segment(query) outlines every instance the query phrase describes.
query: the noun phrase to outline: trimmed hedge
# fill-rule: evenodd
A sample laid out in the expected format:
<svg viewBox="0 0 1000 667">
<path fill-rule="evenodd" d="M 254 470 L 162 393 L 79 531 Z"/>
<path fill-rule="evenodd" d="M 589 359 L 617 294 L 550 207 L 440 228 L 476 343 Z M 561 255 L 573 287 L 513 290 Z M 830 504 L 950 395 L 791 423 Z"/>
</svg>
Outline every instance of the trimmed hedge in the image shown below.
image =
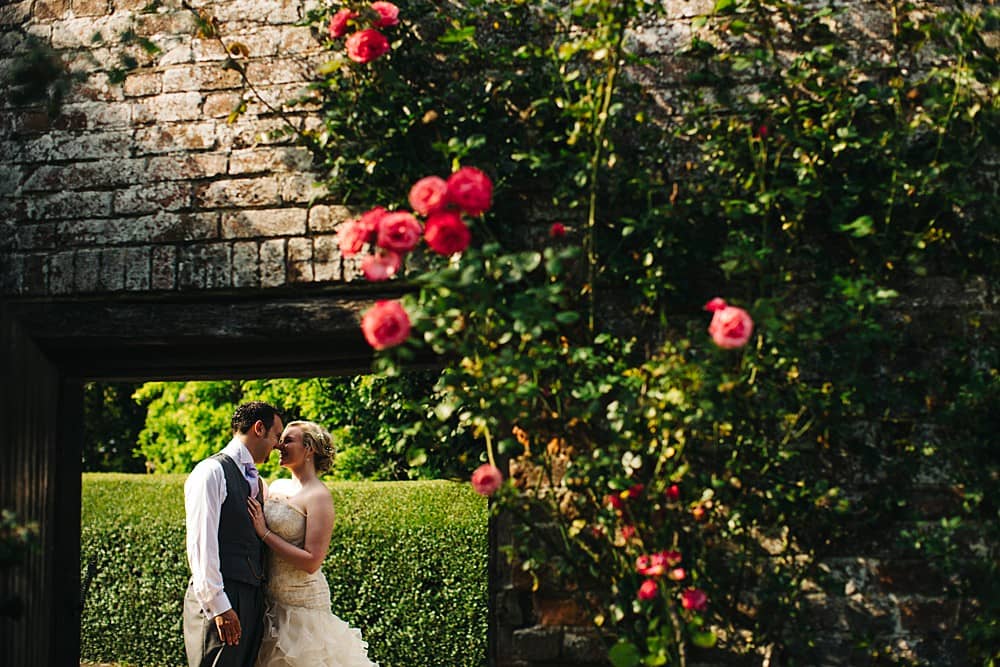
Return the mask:
<svg viewBox="0 0 1000 667">
<path fill-rule="evenodd" d="M 465 484 L 433 480 L 429 482 L 352 482 L 330 483 L 338 518 L 324 570 L 330 585 L 334 613 L 362 631 L 369 644 L 369 656 L 383 667 L 485 666 L 487 650 L 487 597 L 488 513 L 486 501 Z M 183 494 L 184 475 L 137 475 L 92 473 L 83 475 L 81 569 L 85 583 L 89 566 L 93 568 L 82 619 L 82 659 L 142 665 L 185 665 L 181 620 L 182 600 L 189 577 L 185 554 Z"/>
</svg>

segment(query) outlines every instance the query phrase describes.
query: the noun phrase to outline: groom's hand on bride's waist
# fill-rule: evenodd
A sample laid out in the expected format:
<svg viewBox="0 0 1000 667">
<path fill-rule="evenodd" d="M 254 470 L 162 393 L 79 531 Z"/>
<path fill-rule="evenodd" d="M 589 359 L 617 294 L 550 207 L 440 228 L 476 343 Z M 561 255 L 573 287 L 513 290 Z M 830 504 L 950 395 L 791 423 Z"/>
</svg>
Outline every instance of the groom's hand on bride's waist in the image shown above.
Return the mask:
<svg viewBox="0 0 1000 667">
<path fill-rule="evenodd" d="M 232 608 L 214 617 L 221 642 L 230 645 L 238 645 L 241 635 L 241 627 L 239 619 L 236 613 Z"/>
</svg>

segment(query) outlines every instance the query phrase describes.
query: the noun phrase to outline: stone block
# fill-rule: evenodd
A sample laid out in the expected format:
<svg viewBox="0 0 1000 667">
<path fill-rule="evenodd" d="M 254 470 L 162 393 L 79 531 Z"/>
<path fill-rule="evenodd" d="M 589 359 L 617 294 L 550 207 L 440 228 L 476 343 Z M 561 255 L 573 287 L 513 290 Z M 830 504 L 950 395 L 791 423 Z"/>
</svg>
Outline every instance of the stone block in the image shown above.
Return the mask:
<svg viewBox="0 0 1000 667">
<path fill-rule="evenodd" d="M 65 251 L 51 254 L 48 259 L 49 263 L 48 276 L 49 274 L 49 292 L 56 295 L 72 293 L 74 286 L 74 251 Z"/>
<path fill-rule="evenodd" d="M 221 61 L 227 59 L 229 55 L 216 39 L 195 38 L 191 40 L 192 57 L 194 62 L 202 63 L 212 61 Z"/>
<path fill-rule="evenodd" d="M 306 84 L 315 77 L 315 68 L 313 64 L 298 58 L 294 59 L 288 58 L 275 58 L 277 59 L 255 60 L 250 62 L 247 67 L 247 78 L 256 85 L 268 86 L 278 84 L 295 83 Z"/>
<path fill-rule="evenodd" d="M 205 208 L 219 208 L 223 207 L 238 208 L 253 206 L 260 206 L 275 205 L 279 203 L 278 192 L 278 181 L 273 178 L 254 178 L 225 180 L 195 186 L 195 205 Z"/>
<path fill-rule="evenodd" d="M 242 78 L 238 71 L 230 69 L 224 69 L 221 64 L 215 65 L 188 65 L 170 68 L 164 71 L 162 77 L 163 93 L 190 91 L 201 91 L 235 89 L 242 89 Z"/>
<path fill-rule="evenodd" d="M 46 255 L 30 253 L 32 254 L 25 254 L 22 259 L 20 283 L 18 291 L 22 294 L 29 295 L 41 295 L 46 293 L 47 289 L 47 281 L 48 267 L 46 259 Z"/>
<path fill-rule="evenodd" d="M 15 2 L 8 4 L 0 5 L 0 26 L 19 26 L 28 21 L 31 16 L 32 4 L 31 0 L 25 0 L 21 2 Z"/>
<path fill-rule="evenodd" d="M 306 230 L 307 209 L 264 209 L 262 210 L 245 210 L 223 213 L 222 218 L 222 234 L 224 238 L 248 238 L 261 237 L 292 236 L 304 234 Z"/>
<path fill-rule="evenodd" d="M 154 213 L 158 211 L 174 211 L 191 206 L 191 183 L 176 182 L 154 183 L 136 186 L 115 192 L 113 205 L 115 214 Z"/>
<path fill-rule="evenodd" d="M 602 666 L 606 664 L 607 656 L 607 647 L 597 632 L 582 628 L 578 631 L 568 629 L 564 631 L 561 658 L 571 664 L 578 665 L 590 664 Z"/>
<path fill-rule="evenodd" d="M 176 123 L 162 124 L 137 129 L 134 138 L 134 150 L 141 155 L 209 149 L 215 148 L 217 144 L 216 137 L 216 124 L 212 122 L 197 122 L 195 123 Z"/>
<path fill-rule="evenodd" d="M 177 267 L 177 281 L 179 289 L 212 289 L 229 287 L 231 283 L 232 268 L 231 261 L 231 248 L 229 244 L 222 243 L 181 246 L 178 252 Z"/>
<path fill-rule="evenodd" d="M 308 149 L 302 147 L 282 146 L 273 146 L 234 150 L 229 158 L 229 173 L 235 175 L 273 172 L 304 171 L 312 165 L 312 156 Z"/>
<path fill-rule="evenodd" d="M 28 218 L 34 220 L 66 219 L 70 218 L 75 219 L 94 217 L 105 217 L 111 214 L 111 202 L 112 196 L 110 192 L 64 192 L 50 195 L 43 195 L 29 199 L 27 209 Z"/>
<path fill-rule="evenodd" d="M 569 598 L 539 595 L 535 594 L 533 602 L 536 616 L 540 625 L 547 626 L 589 626 L 592 620 L 587 612 L 573 599 Z"/>
<path fill-rule="evenodd" d="M 118 247 L 106 248 L 101 250 L 100 259 L 100 268 L 98 285 L 99 289 L 106 291 L 119 291 L 123 289 L 124 285 L 125 270 L 124 259 L 125 255 L 124 248 Z"/>
<path fill-rule="evenodd" d="M 36 0 L 32 12 L 32 19 L 40 21 L 52 20 L 62 18 L 67 15 L 70 8 L 70 4 L 69 0 Z"/>
<path fill-rule="evenodd" d="M 259 252 L 258 243 L 254 241 L 233 243 L 232 263 L 233 269 L 232 286 L 236 288 L 255 287 L 260 287 L 259 262 Z"/>
<path fill-rule="evenodd" d="M 296 23 L 300 17 L 299 0 L 236 0 L 232 2 L 213 5 L 213 14 L 222 23 L 246 21 L 275 24 L 289 24 Z"/>
<path fill-rule="evenodd" d="M 55 129 L 74 132 L 80 132 L 88 130 L 123 129 L 129 127 L 132 121 L 132 109 L 129 103 L 112 103 L 87 101 L 70 103 L 63 105 L 60 114 L 54 118 L 51 124 Z"/>
<path fill-rule="evenodd" d="M 195 62 L 194 52 L 190 43 L 177 43 L 179 44 L 164 45 L 163 52 L 158 59 L 158 65 L 161 67 Z"/>
<path fill-rule="evenodd" d="M 320 204 L 316 204 L 309 209 L 308 224 L 309 231 L 313 233 L 318 232 L 330 232 L 335 231 L 341 223 L 355 216 L 351 209 L 345 206 Z"/>
<path fill-rule="evenodd" d="M 116 160 L 102 160 L 86 162 L 78 162 L 62 165 L 41 165 L 23 183 L 23 189 L 28 192 L 58 192 L 69 190 L 97 189 L 112 186 L 128 184 L 144 180 L 142 176 L 145 171 L 145 160 L 120 159 Z"/>
<path fill-rule="evenodd" d="M 0 263 L 0 294 L 13 294 L 19 291 L 22 272 L 22 255 L 9 253 L 4 256 L 4 261 Z"/>
<path fill-rule="evenodd" d="M 171 154 L 149 157 L 145 172 L 145 179 L 151 181 L 158 181 L 189 180 L 209 178 L 226 173 L 228 160 L 224 154 L 218 153 L 175 153 Z"/>
<path fill-rule="evenodd" d="M 309 203 L 318 198 L 325 195 L 326 191 L 315 180 L 311 175 L 303 174 L 290 174 L 280 178 L 280 196 L 282 201 L 286 203 L 298 203 L 302 204 Z"/>
<path fill-rule="evenodd" d="M 299 54 L 315 52 L 322 48 L 309 27 L 305 26 L 295 26 L 285 28 L 281 31 L 281 35 L 276 53 L 291 54 Z"/>
<path fill-rule="evenodd" d="M 138 72 L 134 71 L 129 73 L 123 84 L 123 90 L 126 97 L 141 97 L 160 94 L 163 90 L 163 75 L 159 72 Z"/>
<path fill-rule="evenodd" d="M 260 248 L 260 283 L 262 287 L 271 287 L 285 285 L 287 278 L 285 259 L 285 239 L 276 239 L 262 242 Z"/>
<path fill-rule="evenodd" d="M 513 631 L 512 644 L 514 657 L 532 661 L 551 661 L 559 658 L 563 640 L 563 631 L 559 628 L 537 626 Z"/>
<path fill-rule="evenodd" d="M 12 239 L 15 248 L 22 250 L 38 250 L 56 247 L 58 236 L 57 232 L 58 224 L 54 223 L 43 222 L 31 224 L 17 224 L 12 231 Z"/>
<path fill-rule="evenodd" d="M 79 17 L 84 16 L 104 16 L 110 12 L 109 0 L 72 0 L 72 10 L 74 15 Z"/>
<path fill-rule="evenodd" d="M 51 44 L 56 49 L 89 49 L 94 43 L 94 36 L 99 33 L 105 42 L 117 41 L 118 36 L 122 34 L 130 27 L 131 17 L 124 14 L 96 17 L 62 18 L 51 23 Z"/>
<path fill-rule="evenodd" d="M 145 291 L 150 288 L 151 280 L 151 250 L 149 246 L 126 247 L 124 261 L 125 273 L 124 286 L 127 291 Z"/>
<path fill-rule="evenodd" d="M 242 93 L 236 92 L 207 93 L 203 107 L 203 113 L 204 117 L 213 118 L 228 117 L 238 106 L 243 98 Z"/>
<path fill-rule="evenodd" d="M 202 108 L 203 96 L 197 92 L 178 92 L 174 93 L 165 93 L 151 97 L 143 98 L 135 102 L 132 108 L 134 123 L 138 124 L 160 122 L 201 120 L 202 114 Z"/>
<path fill-rule="evenodd" d="M 175 246 L 154 246 L 151 251 L 151 288 L 157 290 L 173 290 L 176 285 L 176 272 L 177 252 Z"/>
<path fill-rule="evenodd" d="M 74 291 L 83 293 L 96 291 L 99 283 L 100 263 L 100 250 L 96 249 L 81 249 L 76 252 L 75 257 Z"/>
<path fill-rule="evenodd" d="M 313 265 L 313 242 L 311 238 L 301 237 L 288 239 L 287 253 L 288 281 L 292 283 L 301 282 L 312 282 L 314 278 Z"/>
<path fill-rule="evenodd" d="M 336 237 L 332 235 L 323 235 L 313 237 L 313 280 L 319 282 L 328 281 L 338 281 L 342 279 L 341 258 Z"/>
</svg>

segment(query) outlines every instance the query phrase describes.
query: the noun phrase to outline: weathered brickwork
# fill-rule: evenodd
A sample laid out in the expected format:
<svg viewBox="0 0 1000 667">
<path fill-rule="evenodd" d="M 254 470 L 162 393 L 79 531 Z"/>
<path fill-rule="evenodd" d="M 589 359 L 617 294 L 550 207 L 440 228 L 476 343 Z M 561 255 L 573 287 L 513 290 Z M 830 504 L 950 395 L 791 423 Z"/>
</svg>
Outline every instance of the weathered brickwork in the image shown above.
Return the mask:
<svg viewBox="0 0 1000 667">
<path fill-rule="evenodd" d="M 227 117 L 246 95 L 239 72 L 221 67 L 226 54 L 219 41 L 197 37 L 193 17 L 169 3 L 161 11 L 146 13 L 147 2 L 136 0 L 39 0 L 8 4 L 0 8 L 0 69 L 7 72 L 29 46 L 29 35 L 53 47 L 77 79 L 57 114 L 38 106 L 13 106 L 5 93 L 0 102 L 0 250 L 0 289 L 9 296 L 257 288 L 300 282 L 338 282 L 345 272 L 334 237 L 336 225 L 352 213 L 347 208 L 322 201 L 308 174 L 311 156 L 285 139 L 269 138 L 287 122 L 251 99 L 247 113 L 231 124 Z M 247 73 L 269 104 L 279 105 L 300 90 L 314 68 L 319 46 L 307 28 L 295 25 L 306 9 L 302 0 L 191 2 L 218 20 L 220 34 L 250 50 Z M 118 38 L 128 28 L 149 39 L 163 51 L 153 57 L 129 50 L 141 63 L 119 84 L 108 80 L 123 51 Z M 297 108 L 286 120 L 301 126 L 304 112 Z"/>
</svg>

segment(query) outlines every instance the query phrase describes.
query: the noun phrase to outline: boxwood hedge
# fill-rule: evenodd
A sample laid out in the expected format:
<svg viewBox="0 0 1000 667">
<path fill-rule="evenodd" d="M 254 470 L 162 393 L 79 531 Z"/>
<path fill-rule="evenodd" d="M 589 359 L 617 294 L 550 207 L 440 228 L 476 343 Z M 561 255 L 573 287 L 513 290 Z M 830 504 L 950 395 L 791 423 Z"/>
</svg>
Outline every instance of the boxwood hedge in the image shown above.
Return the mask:
<svg viewBox="0 0 1000 667">
<path fill-rule="evenodd" d="M 487 504 L 466 485 L 443 481 L 424 482 L 330 483 L 338 518 L 324 570 L 331 589 L 333 612 L 362 631 L 369 644 L 369 656 L 385 667 L 480 667 L 487 663 Z M 184 545 L 183 475 L 91 474 L 83 475 L 81 575 L 86 587 L 82 623 L 82 659 L 90 661 L 110 661 L 144 666 L 185 664 L 181 622 L 182 599 L 189 575 Z"/>
</svg>

